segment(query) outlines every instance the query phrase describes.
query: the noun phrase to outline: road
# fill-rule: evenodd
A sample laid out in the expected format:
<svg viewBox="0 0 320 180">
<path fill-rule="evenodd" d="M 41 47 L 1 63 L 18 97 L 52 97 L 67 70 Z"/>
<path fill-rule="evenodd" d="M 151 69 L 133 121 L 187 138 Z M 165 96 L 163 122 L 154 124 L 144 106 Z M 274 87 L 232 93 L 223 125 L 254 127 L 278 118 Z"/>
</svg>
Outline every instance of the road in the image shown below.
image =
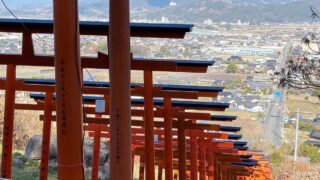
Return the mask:
<svg viewBox="0 0 320 180">
<path fill-rule="evenodd" d="M 278 89 L 276 85 L 275 87 L 275 91 L 279 91 L 280 92 L 273 96 L 268 107 L 263 123 L 265 131 L 264 130 L 265 139 L 266 141 L 276 147 L 280 147 L 282 145 L 284 136 L 283 130 L 284 122 L 283 120 L 286 114 L 285 115 L 286 105 L 286 89 Z M 290 44 L 289 42 L 282 50 L 278 65 L 278 71 L 286 66 L 286 61 L 288 57 Z"/>
<path fill-rule="evenodd" d="M 283 103 L 279 104 L 275 99 L 273 99 L 270 104 L 270 106 L 266 116 L 265 120 L 263 124 L 265 128 L 265 137 L 266 141 L 276 147 L 280 147 L 282 145 L 283 137 L 283 124 L 284 124 L 282 119 L 283 115 Z"/>
</svg>

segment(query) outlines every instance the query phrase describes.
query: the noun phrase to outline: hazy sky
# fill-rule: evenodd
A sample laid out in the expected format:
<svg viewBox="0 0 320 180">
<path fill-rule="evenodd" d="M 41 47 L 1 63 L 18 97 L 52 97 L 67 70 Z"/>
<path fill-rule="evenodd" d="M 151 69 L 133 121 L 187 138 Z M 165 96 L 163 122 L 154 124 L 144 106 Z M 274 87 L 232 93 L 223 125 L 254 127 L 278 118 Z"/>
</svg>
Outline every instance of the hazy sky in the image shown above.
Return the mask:
<svg viewBox="0 0 320 180">
<path fill-rule="evenodd" d="M 8 4 L 20 4 L 35 3 L 45 3 L 52 2 L 52 0 L 3 0 Z"/>
<path fill-rule="evenodd" d="M 3 0 L 7 3 L 5 4 L 12 5 L 22 5 L 34 3 L 39 4 L 46 4 L 51 3 L 54 1 L 52 0 Z M 96 2 L 100 0 L 79 0 L 79 2 L 86 1 Z"/>
</svg>

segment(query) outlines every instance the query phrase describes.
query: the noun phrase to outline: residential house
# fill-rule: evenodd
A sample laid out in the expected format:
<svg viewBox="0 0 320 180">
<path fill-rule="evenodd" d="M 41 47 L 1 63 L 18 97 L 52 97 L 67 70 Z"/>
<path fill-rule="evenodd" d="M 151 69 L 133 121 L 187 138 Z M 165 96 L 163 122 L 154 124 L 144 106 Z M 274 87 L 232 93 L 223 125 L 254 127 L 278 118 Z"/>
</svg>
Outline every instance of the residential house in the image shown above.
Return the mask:
<svg viewBox="0 0 320 180">
<path fill-rule="evenodd" d="M 305 144 L 315 145 L 316 146 L 320 147 L 320 129 L 316 129 L 312 131 L 309 136 L 310 138 L 310 140 L 306 141 Z"/>
<path fill-rule="evenodd" d="M 239 56 L 230 56 L 232 57 L 228 58 L 228 61 L 233 62 L 238 62 L 242 61 L 242 58 Z"/>
<path fill-rule="evenodd" d="M 317 128 L 320 128 L 320 114 L 319 112 L 313 120 L 313 126 Z"/>
<path fill-rule="evenodd" d="M 298 115 L 296 114 L 294 115 L 293 115 L 290 117 L 289 118 L 287 123 L 295 124 L 297 120 Z M 302 122 L 312 122 L 312 120 L 304 117 L 300 114 L 299 117 L 299 121 Z"/>
</svg>

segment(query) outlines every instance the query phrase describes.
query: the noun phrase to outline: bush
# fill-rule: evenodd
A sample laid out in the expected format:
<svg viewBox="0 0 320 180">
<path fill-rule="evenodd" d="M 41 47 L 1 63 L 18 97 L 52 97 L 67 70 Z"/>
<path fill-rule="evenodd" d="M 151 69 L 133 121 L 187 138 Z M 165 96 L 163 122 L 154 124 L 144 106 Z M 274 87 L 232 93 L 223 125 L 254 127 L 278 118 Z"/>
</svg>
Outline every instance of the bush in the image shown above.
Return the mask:
<svg viewBox="0 0 320 180">
<path fill-rule="evenodd" d="M 226 71 L 228 73 L 236 73 L 236 72 L 238 68 L 236 63 L 231 63 L 227 66 Z"/>
<path fill-rule="evenodd" d="M 293 124 L 291 123 L 285 123 L 284 126 L 284 128 L 291 128 L 289 129 L 293 128 Z"/>
<path fill-rule="evenodd" d="M 314 128 L 312 122 L 308 122 L 300 121 L 299 124 L 299 130 L 304 131 L 311 132 Z M 291 123 L 287 123 L 283 126 L 286 128 L 295 129 L 296 127 L 296 125 Z"/>
<path fill-rule="evenodd" d="M 316 97 L 320 98 L 320 89 L 317 89 L 313 91 L 312 95 Z"/>
<path fill-rule="evenodd" d="M 15 112 L 14 119 L 14 123 L 13 144 L 13 148 L 16 150 L 24 150 L 25 147 L 29 140 L 33 135 L 37 135 L 42 133 L 42 123 L 39 119 L 39 116 L 40 112 L 21 110 L 16 110 Z M 4 101 L 5 103 L 4 97 L 1 97 L 0 100 L 0 143 L 2 143 L 3 128 L 4 120 Z"/>
<path fill-rule="evenodd" d="M 21 160 L 22 160 L 24 164 L 28 161 L 27 157 L 18 152 L 14 152 L 13 155 L 13 159 L 17 158 L 21 158 Z"/>
<path fill-rule="evenodd" d="M 312 132 L 311 131 L 313 130 L 313 126 L 312 122 L 308 122 L 300 121 L 299 124 L 299 130 L 304 131 Z"/>
<path fill-rule="evenodd" d="M 225 83 L 224 86 L 226 89 L 235 89 L 236 87 L 237 86 L 242 85 L 242 81 L 239 79 L 235 79 L 234 81 L 230 81 Z"/>
<path fill-rule="evenodd" d="M 311 162 L 314 163 L 320 163 L 320 152 L 319 154 L 320 149 L 316 146 L 312 145 L 302 144 L 300 147 L 300 154 L 303 156 L 311 158 Z"/>
<path fill-rule="evenodd" d="M 40 165 L 40 161 L 38 160 L 28 160 L 25 165 L 29 167 L 39 167 Z"/>
<path fill-rule="evenodd" d="M 275 166 L 279 166 L 281 164 L 282 160 L 282 155 L 280 151 L 279 150 L 275 150 L 272 154 L 270 154 L 271 163 Z"/>
</svg>

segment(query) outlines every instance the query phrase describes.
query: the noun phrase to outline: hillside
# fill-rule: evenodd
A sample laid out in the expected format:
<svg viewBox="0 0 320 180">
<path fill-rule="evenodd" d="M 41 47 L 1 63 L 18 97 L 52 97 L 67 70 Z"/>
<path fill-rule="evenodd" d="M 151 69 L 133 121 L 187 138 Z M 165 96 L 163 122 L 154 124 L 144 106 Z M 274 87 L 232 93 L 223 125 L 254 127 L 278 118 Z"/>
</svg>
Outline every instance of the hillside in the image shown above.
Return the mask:
<svg viewBox="0 0 320 180">
<path fill-rule="evenodd" d="M 274 1 L 269 1 L 269 3 L 262 3 L 262 1 L 254 3 L 253 2 L 258 0 L 245 1 L 237 2 L 232 0 L 228 1 L 214 0 L 205 0 L 201 1 L 198 1 L 194 4 L 177 5 L 173 7 L 168 7 L 154 10 L 149 12 L 144 15 L 147 17 L 156 19 L 160 16 L 165 16 L 172 20 L 199 21 L 203 21 L 207 19 L 220 22 L 222 21 L 233 22 L 240 20 L 244 22 L 293 22 L 310 21 L 310 5 L 320 6 L 320 2 L 316 0 L 312 0 L 308 1 L 305 0 L 292 2 L 288 0 L 281 3 L 274 3 Z"/>
<path fill-rule="evenodd" d="M 160 19 L 164 16 L 173 21 L 197 22 L 201 22 L 208 19 L 218 22 L 226 21 L 229 22 L 235 22 L 239 20 L 246 22 L 298 22 L 309 21 L 311 20 L 310 15 L 311 15 L 310 6 L 320 7 L 320 0 L 240 0 L 172 0 L 131 0 L 132 14 L 132 18 L 137 18 Z M 96 0 L 95 1 L 85 2 L 86 4 L 81 6 L 83 12 L 89 14 L 97 12 L 97 7 L 106 7 L 106 1 Z M 170 1 L 172 5 L 169 5 Z"/>
<path fill-rule="evenodd" d="M 256 23 L 263 22 L 300 22 L 311 21 L 310 14 L 311 16 L 310 6 L 320 7 L 320 0 L 131 0 L 131 9 L 132 7 L 131 17 L 136 19 L 139 18 L 156 19 L 160 20 L 164 16 L 173 21 L 198 22 L 202 22 L 205 20 L 210 19 L 216 22 L 220 22 L 224 21 L 229 22 L 235 22 L 239 20 L 243 22 L 252 22 Z M 19 16 L 34 14 L 35 15 L 40 13 L 34 11 L 48 11 L 48 17 L 52 16 L 52 1 L 48 0 L 31 0 L 27 1 L 17 0 L 13 0 L 7 2 Z M 105 12 L 109 6 L 106 0 L 92 0 L 88 1 L 84 0 L 79 0 L 81 16 L 96 18 L 107 18 Z M 0 8 L 0 17 L 9 14 L 3 10 L 2 5 Z M 24 8 L 27 6 L 31 8 Z"/>
</svg>

